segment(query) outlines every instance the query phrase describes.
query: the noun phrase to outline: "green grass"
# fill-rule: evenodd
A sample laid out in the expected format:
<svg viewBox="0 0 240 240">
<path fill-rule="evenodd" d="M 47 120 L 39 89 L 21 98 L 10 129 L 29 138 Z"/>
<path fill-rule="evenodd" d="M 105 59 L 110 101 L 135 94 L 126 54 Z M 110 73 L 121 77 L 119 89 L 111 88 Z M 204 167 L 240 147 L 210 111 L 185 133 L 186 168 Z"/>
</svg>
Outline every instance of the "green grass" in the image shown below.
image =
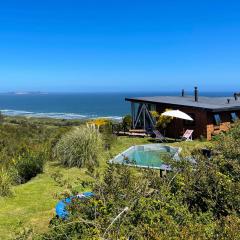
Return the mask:
<svg viewBox="0 0 240 240">
<path fill-rule="evenodd" d="M 186 156 L 190 155 L 192 150 L 194 149 L 205 148 L 205 147 L 208 148 L 212 146 L 212 143 L 208 141 L 203 141 L 195 140 L 193 141 L 186 141 L 170 143 L 169 145 L 173 146 L 180 147 L 182 148 L 182 152 L 180 153 L 184 156 Z"/>
<path fill-rule="evenodd" d="M 56 195 L 63 191 L 65 187 L 60 187 L 53 179 L 50 175 L 54 172 L 59 171 L 63 174 L 64 178 L 71 182 L 76 181 L 77 177 L 85 181 L 88 177 L 83 170 L 77 169 L 78 168 L 65 169 L 54 164 L 48 164 L 46 168 L 45 173 L 39 175 L 27 183 L 22 185 L 17 186 L 12 189 L 14 193 L 12 197 L 8 198 L 0 198 L 0 239 L 9 239 L 12 237 L 12 233 L 20 228 L 24 227 L 28 227 L 32 226 L 35 230 L 41 232 L 46 230 L 50 219 L 54 216 L 54 207 L 57 201 Z"/>
<path fill-rule="evenodd" d="M 27 183 L 22 185 L 16 186 L 13 189 L 14 193 L 12 197 L 8 198 L 0 198 L 0 239 L 10 239 L 15 231 L 23 227 L 28 227 L 32 226 L 36 232 L 41 232 L 46 231 L 50 220 L 55 214 L 54 208 L 57 201 L 58 201 L 55 196 L 63 191 L 65 187 L 60 187 L 51 176 L 55 172 L 60 172 L 68 182 L 73 183 L 77 181 L 90 180 L 90 177 L 86 174 L 85 169 L 69 168 L 71 169 L 64 168 L 55 163 L 47 163 L 44 173 L 39 175 Z M 144 144 L 151 143 L 149 138 L 139 138 L 119 137 L 117 141 L 113 145 L 110 151 L 105 153 L 100 164 L 100 171 L 103 171 L 106 165 L 106 161 L 132 145 Z M 202 147 L 210 143 L 196 141 L 186 142 L 169 143 L 169 145 L 175 146 L 179 146 L 183 148 L 183 153 L 187 155 L 194 147 Z"/>
</svg>

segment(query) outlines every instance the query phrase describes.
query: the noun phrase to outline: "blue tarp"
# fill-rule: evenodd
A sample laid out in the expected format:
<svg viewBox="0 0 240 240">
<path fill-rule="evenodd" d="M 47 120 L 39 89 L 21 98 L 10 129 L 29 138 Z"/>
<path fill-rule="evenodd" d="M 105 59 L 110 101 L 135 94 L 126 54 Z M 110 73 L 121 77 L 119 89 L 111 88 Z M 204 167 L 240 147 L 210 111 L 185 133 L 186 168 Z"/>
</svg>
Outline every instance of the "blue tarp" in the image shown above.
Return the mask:
<svg viewBox="0 0 240 240">
<path fill-rule="evenodd" d="M 68 204 L 69 205 L 72 201 L 72 199 L 76 198 L 83 199 L 90 198 L 94 196 L 95 195 L 91 192 L 83 192 L 85 193 L 76 196 L 72 196 L 59 201 L 56 206 L 55 208 L 56 210 L 56 215 L 60 218 L 64 219 L 68 217 L 68 212 L 66 208 Z"/>
</svg>

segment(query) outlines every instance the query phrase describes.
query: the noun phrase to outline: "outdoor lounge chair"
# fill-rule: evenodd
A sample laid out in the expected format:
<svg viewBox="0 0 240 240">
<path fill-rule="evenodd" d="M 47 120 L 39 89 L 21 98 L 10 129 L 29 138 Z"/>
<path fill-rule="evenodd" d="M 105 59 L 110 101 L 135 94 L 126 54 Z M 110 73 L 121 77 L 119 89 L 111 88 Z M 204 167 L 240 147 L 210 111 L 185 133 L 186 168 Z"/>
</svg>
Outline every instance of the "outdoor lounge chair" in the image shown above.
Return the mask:
<svg viewBox="0 0 240 240">
<path fill-rule="evenodd" d="M 181 139 L 184 141 L 192 141 L 192 137 L 194 130 L 189 130 L 188 128 L 183 135 Z"/>
<path fill-rule="evenodd" d="M 167 142 L 166 138 L 157 130 L 153 130 L 153 132 L 155 135 L 155 140 L 162 142 Z"/>
</svg>

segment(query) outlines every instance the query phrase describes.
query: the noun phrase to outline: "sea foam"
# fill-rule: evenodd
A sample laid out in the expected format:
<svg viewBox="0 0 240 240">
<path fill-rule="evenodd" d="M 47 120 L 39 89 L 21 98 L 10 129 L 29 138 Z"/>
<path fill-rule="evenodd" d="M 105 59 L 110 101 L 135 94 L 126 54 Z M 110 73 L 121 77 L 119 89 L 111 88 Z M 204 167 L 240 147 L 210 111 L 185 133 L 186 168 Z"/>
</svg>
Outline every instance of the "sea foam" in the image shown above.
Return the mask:
<svg viewBox="0 0 240 240">
<path fill-rule="evenodd" d="M 81 120 L 88 119 L 103 118 L 116 120 L 119 121 L 123 118 L 120 116 L 103 116 L 91 114 L 87 115 L 80 114 L 74 113 L 64 113 L 52 112 L 46 113 L 36 112 L 32 112 L 28 111 L 20 110 L 2 109 L 4 110 L 0 110 L 1 113 L 7 116 L 21 116 L 28 117 L 45 118 L 64 119 L 68 120 L 75 119 L 83 119 Z"/>
</svg>

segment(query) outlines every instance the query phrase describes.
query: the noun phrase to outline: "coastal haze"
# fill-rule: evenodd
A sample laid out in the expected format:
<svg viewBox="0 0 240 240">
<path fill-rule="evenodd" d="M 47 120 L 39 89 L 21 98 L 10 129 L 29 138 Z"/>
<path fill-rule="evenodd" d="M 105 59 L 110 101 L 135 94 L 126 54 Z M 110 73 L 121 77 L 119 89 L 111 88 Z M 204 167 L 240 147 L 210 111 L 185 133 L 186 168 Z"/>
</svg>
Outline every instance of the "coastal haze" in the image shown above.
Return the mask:
<svg viewBox="0 0 240 240">
<path fill-rule="evenodd" d="M 0 93 L 0 110 L 4 115 L 13 116 L 40 117 L 46 117 L 62 119 L 86 119 L 103 117 L 112 119 L 119 120 L 125 115 L 130 113 L 130 103 L 125 101 L 126 96 L 127 97 L 160 96 L 158 95 L 169 96 L 176 96 L 180 95 L 180 91 L 178 92 L 132 92 L 110 93 L 52 93 L 30 92 L 6 93 Z M 232 96 L 234 92 L 201 92 L 199 96 Z M 185 94 L 192 95 L 192 91 L 187 91 Z"/>
</svg>

